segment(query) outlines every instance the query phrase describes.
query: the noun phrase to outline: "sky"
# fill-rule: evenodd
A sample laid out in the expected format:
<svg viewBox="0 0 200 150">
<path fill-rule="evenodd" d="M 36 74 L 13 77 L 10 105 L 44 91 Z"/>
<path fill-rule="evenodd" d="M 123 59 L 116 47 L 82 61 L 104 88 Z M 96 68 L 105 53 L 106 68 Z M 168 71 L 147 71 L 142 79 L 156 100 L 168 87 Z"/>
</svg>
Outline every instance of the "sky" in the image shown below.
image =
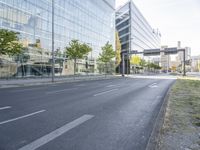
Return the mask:
<svg viewBox="0 0 200 150">
<path fill-rule="evenodd" d="M 153 28 L 158 28 L 160 31 L 162 35 L 161 40 L 161 45 L 167 45 L 170 47 L 176 47 L 177 45 L 177 41 L 181 41 L 181 46 L 184 47 L 191 47 L 193 57 L 195 55 L 200 55 L 200 0 L 133 0 L 133 1 L 138 8 L 149 23 L 152 27 Z M 129 0 L 116 0 L 116 8 L 117 8 L 127 2 Z"/>
</svg>

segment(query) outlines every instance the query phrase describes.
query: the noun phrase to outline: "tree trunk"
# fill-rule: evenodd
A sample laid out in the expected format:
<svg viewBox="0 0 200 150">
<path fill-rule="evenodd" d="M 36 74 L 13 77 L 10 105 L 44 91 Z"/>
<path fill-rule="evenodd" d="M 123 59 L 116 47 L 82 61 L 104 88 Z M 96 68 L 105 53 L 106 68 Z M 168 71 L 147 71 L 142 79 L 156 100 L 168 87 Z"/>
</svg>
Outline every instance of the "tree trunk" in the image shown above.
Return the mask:
<svg viewBox="0 0 200 150">
<path fill-rule="evenodd" d="M 74 76 L 76 73 L 76 57 L 74 60 Z"/>
<path fill-rule="evenodd" d="M 105 77 L 106 77 L 108 70 L 107 65 L 107 61 L 105 64 Z"/>
</svg>

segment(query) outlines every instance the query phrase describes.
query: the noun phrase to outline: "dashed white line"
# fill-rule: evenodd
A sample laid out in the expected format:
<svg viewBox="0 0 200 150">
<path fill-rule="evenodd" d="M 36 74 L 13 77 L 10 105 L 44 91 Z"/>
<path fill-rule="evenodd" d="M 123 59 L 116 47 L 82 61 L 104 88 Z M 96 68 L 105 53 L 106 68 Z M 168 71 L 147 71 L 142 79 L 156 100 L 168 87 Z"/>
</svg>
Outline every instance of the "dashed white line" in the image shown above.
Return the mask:
<svg viewBox="0 0 200 150">
<path fill-rule="evenodd" d="M 109 85 L 105 87 L 119 87 L 121 85 L 117 84 L 119 85 Z"/>
<path fill-rule="evenodd" d="M 158 87 L 157 84 L 157 83 L 154 83 L 150 85 L 147 87 L 154 88 Z"/>
<path fill-rule="evenodd" d="M 85 84 L 78 84 L 80 85 L 76 85 L 74 86 L 81 87 L 85 86 Z"/>
<path fill-rule="evenodd" d="M 38 87 L 36 88 L 30 88 L 26 89 L 14 90 L 10 92 L 21 92 L 34 90 L 41 89 L 45 87 Z"/>
<path fill-rule="evenodd" d="M 71 89 L 66 89 L 54 91 L 46 92 L 46 94 L 55 94 L 60 93 L 65 91 L 74 90 L 78 88 L 69 88 Z"/>
<path fill-rule="evenodd" d="M 12 107 L 10 106 L 6 106 L 4 107 L 0 107 L 0 110 L 10 109 Z"/>
<path fill-rule="evenodd" d="M 110 90 L 98 93 L 93 95 L 93 96 L 97 96 L 108 93 L 114 91 L 119 90 L 117 89 L 114 89 Z"/>
<path fill-rule="evenodd" d="M 59 128 L 40 138 L 27 145 L 26 145 L 23 147 L 18 150 L 34 150 L 44 145 L 58 137 L 70 130 L 83 123 L 89 120 L 95 116 L 92 115 L 83 115 L 83 116 Z"/>
<path fill-rule="evenodd" d="M 11 119 L 1 122 L 0 121 L 0 125 L 4 124 L 15 121 L 21 119 L 29 117 L 43 112 L 47 110 L 42 110 L 32 113 L 22 116 L 15 118 Z"/>
</svg>

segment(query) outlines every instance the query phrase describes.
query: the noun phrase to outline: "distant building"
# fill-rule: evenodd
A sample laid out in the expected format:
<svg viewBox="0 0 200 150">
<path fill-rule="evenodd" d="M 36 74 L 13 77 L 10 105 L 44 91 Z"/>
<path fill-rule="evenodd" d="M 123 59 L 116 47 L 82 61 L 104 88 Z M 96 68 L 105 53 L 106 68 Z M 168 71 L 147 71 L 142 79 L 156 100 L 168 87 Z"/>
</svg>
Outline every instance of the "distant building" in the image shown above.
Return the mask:
<svg viewBox="0 0 200 150">
<path fill-rule="evenodd" d="M 191 71 L 194 72 L 200 72 L 200 55 L 198 56 L 192 56 L 191 59 L 192 57 L 192 61 L 191 68 L 192 68 Z"/>
<path fill-rule="evenodd" d="M 161 35 L 158 29 L 153 29 L 149 24 L 137 7 L 135 5 L 132 0 L 131 0 L 116 10 L 116 30 L 118 31 L 121 43 L 121 47 L 122 51 L 126 51 L 135 50 L 142 51 L 146 49 L 160 48 L 160 41 Z M 126 62 L 125 66 L 129 68 L 128 60 L 126 57 Z M 127 71 L 130 72 L 126 69 L 125 69 L 127 73 Z"/>
<path fill-rule="evenodd" d="M 192 48 L 188 47 L 183 48 L 185 49 L 185 60 L 190 60 L 191 58 L 191 49 Z M 178 57 L 177 58 L 178 60 L 177 61 L 181 62 L 179 63 L 183 62 L 183 52 L 181 51 L 179 52 L 178 53 Z"/>
<path fill-rule="evenodd" d="M 161 62 L 160 64 L 160 57 L 156 57 L 152 58 L 151 62 L 152 60 L 152 64 L 153 63 L 160 66 Z"/>
<path fill-rule="evenodd" d="M 167 70 L 168 72 L 170 68 L 171 56 L 169 55 L 165 55 L 165 53 L 163 52 L 161 52 L 160 57 L 160 61 L 162 69 L 162 70 L 167 72 Z M 164 48 L 168 48 L 168 46 L 161 46 L 161 50 L 164 50 Z"/>
</svg>

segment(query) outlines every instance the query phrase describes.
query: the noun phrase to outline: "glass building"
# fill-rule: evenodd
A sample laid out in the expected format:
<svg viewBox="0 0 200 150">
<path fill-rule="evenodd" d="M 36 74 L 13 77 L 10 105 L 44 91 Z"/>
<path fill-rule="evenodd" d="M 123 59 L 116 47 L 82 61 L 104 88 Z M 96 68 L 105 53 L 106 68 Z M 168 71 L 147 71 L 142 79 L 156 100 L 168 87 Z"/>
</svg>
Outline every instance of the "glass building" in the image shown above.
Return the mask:
<svg viewBox="0 0 200 150">
<path fill-rule="evenodd" d="M 62 54 L 62 52 L 72 39 L 78 39 L 80 42 L 89 44 L 93 49 L 88 57 L 91 62 L 91 68 L 93 65 L 93 71 L 95 68 L 94 61 L 98 56 L 101 50 L 101 47 L 107 42 L 111 43 L 114 48 L 115 24 L 115 0 L 68 0 L 54 0 L 55 5 L 54 13 L 55 13 L 54 17 L 55 47 L 56 54 Z M 25 63 L 19 67 L 19 61 L 17 64 L 17 70 L 25 70 L 30 75 L 36 75 L 45 74 L 45 71 L 48 72 L 51 70 L 49 63 L 51 63 L 52 35 L 52 0 L 0 0 L 0 28 L 6 29 L 18 32 L 20 33 L 20 39 L 23 43 L 24 47 L 26 47 L 26 54 L 30 56 L 28 56 Z M 70 64 L 63 64 L 63 62 L 58 60 L 56 63 L 57 69 L 56 73 L 65 74 L 69 74 L 73 71 L 68 70 Z M 39 69 L 37 66 L 48 66 L 45 68 Z M 79 64 L 83 63 L 80 59 Z M 8 60 L 12 61 L 13 64 L 13 60 Z"/>
<path fill-rule="evenodd" d="M 160 48 L 160 41 L 161 35 L 158 29 L 153 29 L 149 24 L 142 14 L 135 5 L 132 0 L 130 0 L 125 4 L 121 7 L 117 9 L 116 14 L 116 30 L 118 31 L 120 39 L 121 45 L 121 50 L 124 51 L 128 51 L 133 50 L 142 51 L 146 49 Z M 129 66 L 128 62 L 129 62 L 127 58 L 126 59 L 126 65 L 124 66 Z"/>
</svg>

